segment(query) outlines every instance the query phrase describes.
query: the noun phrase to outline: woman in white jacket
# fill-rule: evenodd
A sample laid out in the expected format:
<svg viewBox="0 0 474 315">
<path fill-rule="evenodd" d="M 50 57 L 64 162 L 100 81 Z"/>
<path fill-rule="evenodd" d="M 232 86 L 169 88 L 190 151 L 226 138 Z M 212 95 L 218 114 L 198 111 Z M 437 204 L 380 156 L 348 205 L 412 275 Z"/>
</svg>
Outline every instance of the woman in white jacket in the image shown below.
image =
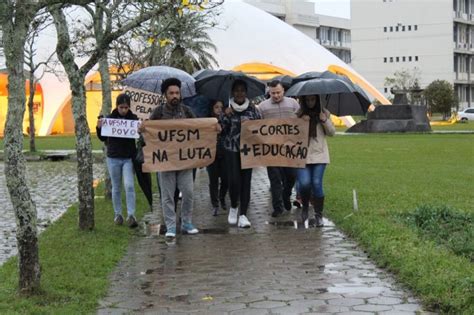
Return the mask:
<svg viewBox="0 0 474 315">
<path fill-rule="evenodd" d="M 298 113 L 298 117 L 309 116 L 310 125 L 309 130 L 309 140 L 308 153 L 306 163 L 306 167 L 297 170 L 297 178 L 302 201 L 302 220 L 307 227 L 308 225 L 308 209 L 310 198 L 314 198 L 312 201 L 315 211 L 316 227 L 323 227 L 322 215 L 324 204 L 323 178 L 326 165 L 330 163 L 329 152 L 326 137 L 335 135 L 335 128 L 330 118 L 330 112 L 322 108 L 319 95 L 310 95 L 301 97 L 300 102 L 301 107 Z"/>
</svg>

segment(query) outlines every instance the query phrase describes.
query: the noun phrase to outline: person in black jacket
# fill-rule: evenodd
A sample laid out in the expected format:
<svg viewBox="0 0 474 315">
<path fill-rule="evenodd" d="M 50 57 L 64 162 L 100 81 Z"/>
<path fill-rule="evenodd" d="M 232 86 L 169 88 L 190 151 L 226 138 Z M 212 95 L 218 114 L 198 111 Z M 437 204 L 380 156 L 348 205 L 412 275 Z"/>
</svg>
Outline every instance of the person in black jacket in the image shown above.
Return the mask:
<svg viewBox="0 0 474 315">
<path fill-rule="evenodd" d="M 209 187 L 211 202 L 213 209 L 213 215 L 217 217 L 219 206 L 219 202 L 224 211 L 226 208 L 225 198 L 228 190 L 227 173 L 224 156 L 224 152 L 223 139 L 220 134 L 217 136 L 216 157 L 213 163 L 207 167 L 207 170 L 209 178 Z M 223 105 L 222 101 L 211 100 L 209 117 L 219 118 L 223 110 Z M 220 186 L 219 183 L 219 178 L 220 180 Z"/>
<path fill-rule="evenodd" d="M 135 139 L 125 138 L 107 137 L 101 136 L 102 121 L 103 120 L 99 119 L 96 127 L 98 138 L 106 144 L 107 152 L 107 165 L 112 183 L 112 200 L 115 214 L 114 221 L 116 225 L 123 225 L 121 194 L 121 182 L 123 178 L 125 188 L 127 212 L 127 222 L 130 228 L 134 228 L 138 226 L 135 216 L 136 200 L 134 182 L 134 172 L 133 159 L 136 155 Z M 126 94 L 119 94 L 116 100 L 116 107 L 107 118 L 133 120 L 138 120 L 137 116 L 130 111 L 130 97 Z"/>
</svg>

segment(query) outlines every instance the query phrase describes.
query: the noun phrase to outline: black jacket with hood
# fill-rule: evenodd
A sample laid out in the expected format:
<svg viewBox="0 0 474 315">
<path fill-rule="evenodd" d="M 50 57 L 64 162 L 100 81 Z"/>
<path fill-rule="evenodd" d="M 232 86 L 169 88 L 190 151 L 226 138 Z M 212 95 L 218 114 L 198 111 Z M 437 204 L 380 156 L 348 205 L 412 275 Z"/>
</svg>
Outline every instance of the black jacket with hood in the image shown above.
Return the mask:
<svg viewBox="0 0 474 315">
<path fill-rule="evenodd" d="M 125 138 L 121 138 L 101 136 L 101 128 L 96 128 L 98 138 L 106 144 L 107 148 L 107 157 L 114 158 L 130 158 L 134 159 L 136 155 L 135 139 Z M 125 116 L 120 116 L 117 109 L 115 108 L 110 115 L 107 116 L 107 118 L 117 119 L 138 120 L 138 117 L 129 110 Z"/>
</svg>

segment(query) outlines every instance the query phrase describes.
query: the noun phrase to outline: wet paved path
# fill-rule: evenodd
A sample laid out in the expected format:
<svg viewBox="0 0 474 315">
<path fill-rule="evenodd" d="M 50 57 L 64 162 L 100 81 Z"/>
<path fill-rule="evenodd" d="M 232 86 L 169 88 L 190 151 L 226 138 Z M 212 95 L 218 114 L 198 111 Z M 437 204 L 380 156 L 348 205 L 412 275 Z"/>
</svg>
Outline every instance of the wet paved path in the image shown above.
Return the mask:
<svg viewBox="0 0 474 315">
<path fill-rule="evenodd" d="M 264 169 L 254 171 L 252 186 L 252 199 L 248 217 L 254 226 L 246 230 L 227 226 L 227 214 L 223 212 L 217 218 L 211 216 L 207 188 L 207 175 L 204 170 L 199 170 L 196 184 L 194 222 L 204 233 L 194 236 L 179 236 L 175 244 L 166 244 L 162 235 L 157 237 L 155 223 L 161 220 L 157 211 L 143 219 L 153 223 L 147 237 L 139 237 L 130 247 L 127 254 L 111 277 L 112 284 L 107 297 L 100 304 L 98 314 L 296 314 L 304 313 L 323 314 L 412 314 L 423 312 L 417 301 L 407 292 L 395 285 L 390 275 L 373 265 L 364 253 L 331 224 L 321 229 L 294 229 L 290 221 L 299 213 L 289 214 L 279 219 L 280 225 L 268 224 L 270 208 L 268 182 Z"/>
<path fill-rule="evenodd" d="M 69 208 L 69 206 L 77 201 L 77 179 L 76 162 L 71 161 L 55 162 L 41 161 L 43 162 L 31 162 L 27 163 L 27 176 L 29 183 L 30 192 L 37 207 L 38 219 L 38 225 L 40 232 Z M 0 204 L 3 208 L 0 212 L 0 265 L 6 261 L 11 256 L 16 255 L 17 251 L 15 234 L 16 228 L 14 211 L 10 200 L 4 174 L 4 163 L 0 163 Z M 94 164 L 94 178 L 100 178 L 103 173 L 103 168 L 101 164 Z"/>
</svg>

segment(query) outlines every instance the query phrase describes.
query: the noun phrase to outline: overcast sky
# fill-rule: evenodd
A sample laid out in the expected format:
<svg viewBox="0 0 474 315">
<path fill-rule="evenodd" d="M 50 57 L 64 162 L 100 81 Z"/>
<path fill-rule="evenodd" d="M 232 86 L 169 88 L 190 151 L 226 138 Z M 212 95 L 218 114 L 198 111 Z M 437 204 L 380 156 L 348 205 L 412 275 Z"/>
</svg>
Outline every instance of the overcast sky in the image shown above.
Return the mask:
<svg viewBox="0 0 474 315">
<path fill-rule="evenodd" d="M 315 3 L 315 13 L 320 14 L 340 17 L 345 18 L 350 18 L 350 0 L 307 0 Z"/>
</svg>

